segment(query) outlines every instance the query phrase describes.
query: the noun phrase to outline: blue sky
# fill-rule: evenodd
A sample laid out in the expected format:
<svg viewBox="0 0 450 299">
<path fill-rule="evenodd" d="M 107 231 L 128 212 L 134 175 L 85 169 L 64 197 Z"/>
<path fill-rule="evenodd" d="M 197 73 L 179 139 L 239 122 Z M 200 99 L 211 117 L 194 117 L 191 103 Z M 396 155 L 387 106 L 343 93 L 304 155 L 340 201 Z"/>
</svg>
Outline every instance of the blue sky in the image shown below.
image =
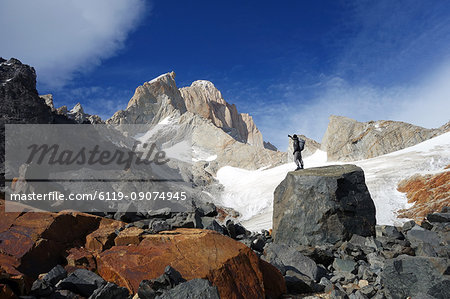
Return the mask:
<svg viewBox="0 0 450 299">
<path fill-rule="evenodd" d="M 38 90 L 41 94 L 52 92 L 56 106 L 64 105 L 73 106 L 79 101 L 87 112 L 108 118 L 118 109 L 124 109 L 137 86 L 165 72 L 176 71 L 178 87 L 190 85 L 192 81 L 203 79 L 212 81 L 228 102 L 236 104 L 239 111 L 250 113 L 265 138 L 284 151 L 287 145 L 286 134 L 291 133 L 302 133 L 320 141 L 325 131 L 330 114 L 343 115 L 362 121 L 384 119 L 400 120 L 427 127 L 437 127 L 449 121 L 450 101 L 450 2 L 437 0 L 409 1 L 155 1 L 133 0 L 63 1 L 57 0 L 2 0 L 0 4 L 0 57 L 15 57 L 37 68 Z"/>
</svg>

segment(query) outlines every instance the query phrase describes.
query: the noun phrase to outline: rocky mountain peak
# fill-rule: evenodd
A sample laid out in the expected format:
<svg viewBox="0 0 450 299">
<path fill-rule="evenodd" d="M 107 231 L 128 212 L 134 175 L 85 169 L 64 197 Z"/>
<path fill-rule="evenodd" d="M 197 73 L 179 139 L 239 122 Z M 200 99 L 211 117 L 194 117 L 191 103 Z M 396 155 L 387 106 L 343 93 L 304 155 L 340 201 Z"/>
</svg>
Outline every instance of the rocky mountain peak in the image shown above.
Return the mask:
<svg viewBox="0 0 450 299">
<path fill-rule="evenodd" d="M 212 82 L 205 80 L 197 80 L 192 83 L 190 87 L 191 89 L 196 90 L 196 91 L 205 95 L 208 102 L 216 102 L 222 104 L 226 104 L 226 102 L 223 98 L 221 92 L 216 88 Z"/>
<path fill-rule="evenodd" d="M 188 87 L 181 88 L 180 91 L 185 102 L 187 110 L 204 118 L 211 120 L 214 125 L 222 129 L 235 139 L 241 142 L 246 143 L 263 148 L 264 146 L 262 135 L 255 125 L 251 116 L 247 114 L 239 113 L 235 105 L 227 103 L 218 89 L 210 81 L 202 80 L 195 81 Z"/>
<path fill-rule="evenodd" d="M 175 114 L 181 115 L 188 111 L 201 117 L 211 121 L 214 125 L 224 131 L 237 141 L 250 144 L 257 147 L 264 148 L 262 135 L 254 123 L 252 117 L 247 114 L 238 113 L 235 105 L 228 104 L 222 96 L 221 92 L 211 82 L 204 80 L 194 81 L 190 86 L 178 89 L 175 82 L 175 72 L 164 74 L 137 87 L 135 93 L 129 102 L 126 109 L 117 112 L 106 122 L 121 124 L 156 124 L 166 118 Z"/>
<path fill-rule="evenodd" d="M 53 110 L 55 109 L 53 101 L 53 95 L 51 94 L 46 94 L 44 95 L 39 95 L 40 98 L 44 100 L 47 105 L 48 106 Z"/>
<path fill-rule="evenodd" d="M 187 111 L 186 106 L 180 92 L 177 87 L 175 81 L 175 72 L 171 72 L 162 75 L 137 87 L 133 96 L 130 100 L 125 110 L 117 111 L 106 123 L 121 124 L 156 124 L 165 118 L 174 114 L 175 113 L 179 115 Z"/>
<path fill-rule="evenodd" d="M 29 90 L 35 90 L 36 82 L 36 73 L 34 68 L 27 65 L 23 64 L 18 60 L 14 58 L 7 60 L 0 58 L 0 86 L 4 86 L 8 83 L 20 82 L 23 87 Z"/>
<path fill-rule="evenodd" d="M 79 113 L 84 114 L 84 111 L 80 103 L 77 103 L 70 111 L 71 114 Z"/>
</svg>

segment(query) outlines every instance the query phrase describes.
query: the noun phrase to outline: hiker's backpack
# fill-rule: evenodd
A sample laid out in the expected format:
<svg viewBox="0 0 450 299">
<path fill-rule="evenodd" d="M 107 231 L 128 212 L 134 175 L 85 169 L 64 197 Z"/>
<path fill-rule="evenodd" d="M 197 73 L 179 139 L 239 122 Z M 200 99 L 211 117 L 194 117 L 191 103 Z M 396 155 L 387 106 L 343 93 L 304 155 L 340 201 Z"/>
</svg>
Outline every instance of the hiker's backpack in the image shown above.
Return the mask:
<svg viewBox="0 0 450 299">
<path fill-rule="evenodd" d="M 303 151 L 305 143 L 305 140 L 301 139 L 299 139 L 299 150 L 302 151 Z"/>
</svg>

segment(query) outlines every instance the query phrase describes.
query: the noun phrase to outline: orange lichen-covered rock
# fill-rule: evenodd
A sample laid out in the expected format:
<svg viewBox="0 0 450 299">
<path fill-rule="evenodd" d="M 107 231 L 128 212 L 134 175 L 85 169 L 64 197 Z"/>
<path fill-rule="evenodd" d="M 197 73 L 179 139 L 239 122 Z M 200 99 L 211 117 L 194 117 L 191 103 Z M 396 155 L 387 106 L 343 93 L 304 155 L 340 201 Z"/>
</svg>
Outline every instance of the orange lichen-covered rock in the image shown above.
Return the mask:
<svg viewBox="0 0 450 299">
<path fill-rule="evenodd" d="M 185 279 L 203 278 L 207 279 L 217 287 L 222 298 L 265 298 L 267 289 L 276 298 L 286 291 L 284 281 L 278 270 L 269 264 L 263 264 L 253 251 L 243 244 L 213 231 L 196 229 L 178 229 L 151 235 L 144 235 L 142 240 L 138 245 L 116 246 L 99 254 L 97 261 L 98 273 L 105 279 L 116 283 L 121 286 L 128 288 L 131 292 L 136 293 L 140 282 L 145 279 L 153 279 L 164 273 L 164 269 L 168 264 L 178 270 Z"/>
<path fill-rule="evenodd" d="M 117 236 L 116 234 L 116 230 L 121 227 L 125 226 L 125 223 L 118 221 L 113 221 L 109 222 L 103 221 L 98 229 L 86 236 L 86 242 L 85 247 L 91 250 L 101 252 L 114 246 L 114 241 Z"/>
<path fill-rule="evenodd" d="M 86 235 L 95 230 L 104 222 L 111 220 L 83 213 L 73 212 L 62 212 L 58 213 L 42 212 L 25 212 L 18 215 L 15 213 L 6 213 L 3 204 L 0 213 L 0 226 L 4 230 L 0 232 L 0 253 L 13 257 L 19 262 L 15 267 L 22 273 L 32 278 L 36 278 L 38 274 L 47 272 L 57 264 L 64 261 L 65 250 L 74 247 L 79 247 L 85 244 L 85 239 Z"/>
<path fill-rule="evenodd" d="M 0 280 L 4 283 L 10 284 L 15 287 L 16 295 L 22 295 L 26 294 L 29 290 L 31 286 L 32 280 L 16 269 L 20 263 L 16 258 L 5 254 L 0 253 Z M 0 290 L 0 294 L 5 294 L 9 293 L 8 288 L 4 287 L 4 289 Z M 9 298 L 8 296 L 3 298 Z"/>
<path fill-rule="evenodd" d="M 134 244 L 132 245 L 137 245 L 141 242 L 144 231 L 142 229 L 135 227 L 128 227 L 120 232 L 118 236 L 116 237 L 114 241 L 116 246 L 127 245 Z"/>
<path fill-rule="evenodd" d="M 439 212 L 444 206 L 450 206 L 450 171 L 445 171 L 437 174 L 421 175 L 417 174 L 400 182 L 398 186 L 398 191 L 406 193 L 409 203 L 415 203 L 411 208 L 405 209 L 399 211 L 399 217 L 404 218 L 409 218 L 413 219 L 417 222 L 423 221 L 427 214 L 434 212 Z"/>
<path fill-rule="evenodd" d="M 72 248 L 67 251 L 68 255 L 66 258 L 67 264 L 68 266 L 78 268 L 82 268 L 86 269 L 90 271 L 96 271 L 96 263 L 94 255 L 94 252 L 93 252 L 86 248 L 82 247 L 80 248 Z"/>
<path fill-rule="evenodd" d="M 264 260 L 260 260 L 260 268 L 262 272 L 263 276 L 264 285 L 266 294 L 266 298 L 278 298 L 282 294 L 286 292 L 286 285 L 283 277 L 280 271 L 274 271 L 274 266 Z"/>
</svg>

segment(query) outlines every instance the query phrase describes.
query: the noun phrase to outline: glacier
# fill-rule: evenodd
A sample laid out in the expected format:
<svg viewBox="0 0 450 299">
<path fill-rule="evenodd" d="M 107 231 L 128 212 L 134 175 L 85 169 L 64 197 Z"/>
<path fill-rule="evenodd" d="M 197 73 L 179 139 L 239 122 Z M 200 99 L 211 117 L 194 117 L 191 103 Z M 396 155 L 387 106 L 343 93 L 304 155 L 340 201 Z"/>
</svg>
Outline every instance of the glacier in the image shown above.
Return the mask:
<svg viewBox="0 0 450 299">
<path fill-rule="evenodd" d="M 367 187 L 375 204 L 377 224 L 399 225 L 409 219 L 397 218 L 397 211 L 411 206 L 407 201 L 405 194 L 397 191 L 397 186 L 400 180 L 407 178 L 417 173 L 422 174 L 428 174 L 443 171 L 443 168 L 450 164 L 450 132 L 448 132 L 411 147 L 374 158 L 346 163 L 356 164 L 364 170 Z M 274 190 L 285 177 L 288 172 L 294 170 L 296 165 L 292 162 L 273 168 L 263 168 L 256 170 L 247 170 L 234 167 L 226 166 L 219 169 L 216 177 L 225 188 L 215 202 L 217 204 L 234 209 L 240 213 L 240 220 L 247 229 L 254 231 L 272 228 L 273 194 Z M 326 151 L 317 150 L 314 154 L 304 159 L 305 168 L 317 167 L 327 165 L 344 164 L 344 162 L 327 161 Z"/>
</svg>

